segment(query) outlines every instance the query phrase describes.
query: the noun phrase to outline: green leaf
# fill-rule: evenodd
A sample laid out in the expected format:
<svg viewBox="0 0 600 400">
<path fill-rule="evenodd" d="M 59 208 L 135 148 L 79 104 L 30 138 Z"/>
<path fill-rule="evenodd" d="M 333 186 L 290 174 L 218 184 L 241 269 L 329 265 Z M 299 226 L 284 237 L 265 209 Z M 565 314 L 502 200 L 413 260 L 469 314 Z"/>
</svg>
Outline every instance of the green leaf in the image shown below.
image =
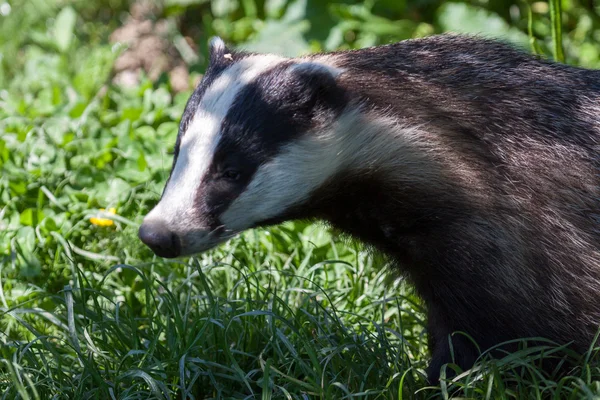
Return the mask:
<svg viewBox="0 0 600 400">
<path fill-rule="evenodd" d="M 307 0 L 296 0 L 289 5 L 285 15 L 281 20 L 267 20 L 261 30 L 254 38 L 242 45 L 245 50 L 256 52 L 264 52 L 280 54 L 286 56 L 296 56 L 308 53 L 311 48 L 303 35 L 310 29 L 310 23 L 304 19 L 306 15 Z"/>
<path fill-rule="evenodd" d="M 24 210 L 20 215 L 20 224 L 28 226 L 36 226 L 44 217 L 42 210 L 31 208 Z"/>
<path fill-rule="evenodd" d="M 0 140 L 0 168 L 9 158 L 9 150 L 5 143 L 6 142 L 1 139 Z"/>
<path fill-rule="evenodd" d="M 266 0 L 264 5 L 265 13 L 269 18 L 277 18 L 282 15 L 286 4 L 286 0 Z"/>
<path fill-rule="evenodd" d="M 118 204 L 123 202 L 128 197 L 131 190 L 131 186 L 125 181 L 121 179 L 117 178 L 109 179 L 108 186 L 108 190 L 105 197 L 107 204 Z"/>
<path fill-rule="evenodd" d="M 13 181 L 8 184 L 10 188 L 14 194 L 15 195 L 23 195 L 26 193 L 27 189 L 27 184 L 25 181 L 21 180 L 22 181 Z"/>
<path fill-rule="evenodd" d="M 137 163 L 139 171 L 143 171 L 145 170 L 147 166 L 147 162 L 145 158 L 143 153 L 140 153 L 140 154 L 137 160 Z"/>
<path fill-rule="evenodd" d="M 228 14 L 235 12 L 239 8 L 239 4 L 237 0 L 212 0 L 211 5 L 212 11 L 215 17 L 224 17 Z"/>
<path fill-rule="evenodd" d="M 165 122 L 160 125 L 157 129 L 157 136 L 162 137 L 175 138 L 178 132 L 178 124 L 174 122 Z"/>
<path fill-rule="evenodd" d="M 42 223 L 42 228 L 48 232 L 51 231 L 58 231 L 58 226 L 56 222 L 53 218 L 45 218 Z"/>
<path fill-rule="evenodd" d="M 77 17 L 76 13 L 72 7 L 67 6 L 61 10 L 56 19 L 54 25 L 54 40 L 57 47 L 61 52 L 65 52 L 70 46 L 74 37 L 74 29 Z"/>
<path fill-rule="evenodd" d="M 144 110 L 141 108 L 127 108 L 122 111 L 121 120 L 124 121 L 126 120 L 135 121 L 139 120 L 142 115 Z"/>
<path fill-rule="evenodd" d="M 135 130 L 135 137 L 136 139 L 144 142 L 148 141 L 152 141 L 156 139 L 157 134 L 155 130 L 152 126 L 144 125 L 137 128 Z"/>
<path fill-rule="evenodd" d="M 161 87 L 152 93 L 152 97 L 151 97 L 154 107 L 158 109 L 162 108 L 163 109 L 167 107 L 171 104 L 172 99 L 170 93 L 163 87 Z"/>
</svg>

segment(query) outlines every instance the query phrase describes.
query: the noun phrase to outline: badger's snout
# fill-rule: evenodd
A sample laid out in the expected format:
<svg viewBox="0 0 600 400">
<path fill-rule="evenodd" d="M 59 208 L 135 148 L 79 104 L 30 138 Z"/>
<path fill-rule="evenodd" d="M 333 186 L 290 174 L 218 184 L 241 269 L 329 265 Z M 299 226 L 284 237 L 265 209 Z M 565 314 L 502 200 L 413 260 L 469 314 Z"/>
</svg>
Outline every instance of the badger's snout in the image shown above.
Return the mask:
<svg viewBox="0 0 600 400">
<path fill-rule="evenodd" d="M 178 257 L 181 253 L 181 246 L 179 237 L 174 232 L 170 231 L 165 223 L 160 220 L 148 220 L 143 222 L 139 229 L 138 234 L 141 241 L 145 244 L 157 255 L 161 257 L 170 258 Z"/>
</svg>

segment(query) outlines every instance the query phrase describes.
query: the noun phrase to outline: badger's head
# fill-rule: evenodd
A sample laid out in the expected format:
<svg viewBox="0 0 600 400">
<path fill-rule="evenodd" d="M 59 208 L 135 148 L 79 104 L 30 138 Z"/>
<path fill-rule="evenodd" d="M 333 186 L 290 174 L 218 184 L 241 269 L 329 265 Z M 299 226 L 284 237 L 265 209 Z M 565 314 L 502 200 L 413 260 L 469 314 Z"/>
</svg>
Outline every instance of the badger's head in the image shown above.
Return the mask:
<svg viewBox="0 0 600 400">
<path fill-rule="evenodd" d="M 182 118 L 176 143 L 172 170 L 159 203 L 145 218 L 139 232 L 139 238 L 159 256 L 172 257 L 194 254 L 211 248 L 243 230 L 274 221 L 284 220 L 291 209 L 297 210 L 310 200 L 311 194 L 335 172 L 336 166 L 328 162 L 327 149 L 321 147 L 319 138 L 333 125 L 346 106 L 346 95 L 337 82 L 340 71 L 333 67 L 309 60 L 287 59 L 272 55 L 259 55 L 229 51 L 219 38 L 211 41 L 210 64 L 202 81 L 189 100 Z"/>
</svg>

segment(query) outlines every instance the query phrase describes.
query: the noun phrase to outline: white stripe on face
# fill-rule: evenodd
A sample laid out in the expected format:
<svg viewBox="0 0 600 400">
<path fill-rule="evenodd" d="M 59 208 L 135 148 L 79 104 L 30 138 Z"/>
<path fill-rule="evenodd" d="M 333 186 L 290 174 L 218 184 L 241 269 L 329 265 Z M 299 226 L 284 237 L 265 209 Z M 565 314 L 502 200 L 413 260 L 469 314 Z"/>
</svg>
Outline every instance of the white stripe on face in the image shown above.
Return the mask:
<svg viewBox="0 0 600 400">
<path fill-rule="evenodd" d="M 222 223 L 229 229 L 236 231 L 241 231 L 247 229 L 256 223 L 278 216 L 295 204 L 301 203 L 308 198 L 312 191 L 320 186 L 339 169 L 342 160 L 334 155 L 329 158 L 328 154 L 335 154 L 336 143 L 316 136 L 308 136 L 283 148 L 277 156 L 267 163 L 259 167 L 250 183 L 243 193 L 236 199 L 220 217 Z"/>
<path fill-rule="evenodd" d="M 320 187 L 339 172 L 352 170 L 369 171 L 380 169 L 399 170 L 402 165 L 425 165 L 424 161 L 416 162 L 420 153 L 412 148 L 418 146 L 426 148 L 427 144 L 419 144 L 418 127 L 407 127 L 397 124 L 396 120 L 380 117 L 373 122 L 361 118 L 360 111 L 346 111 L 327 132 L 310 133 L 286 146 L 271 160 L 259 168 L 245 191 L 236 199 L 220 217 L 221 222 L 230 230 L 239 232 L 249 228 L 260 222 L 279 217 L 292 207 L 305 203 L 316 189 Z M 427 175 L 429 171 L 424 171 L 420 174 Z"/>
<path fill-rule="evenodd" d="M 146 216 L 145 220 L 157 219 L 163 221 L 168 229 L 178 235 L 182 242 L 182 250 L 189 246 L 193 246 L 193 242 L 201 240 L 200 236 L 205 236 L 207 232 L 202 232 L 206 227 L 196 226 L 195 221 L 194 202 L 198 188 L 209 167 L 220 138 L 220 129 L 223 120 L 236 97 L 243 88 L 254 80 L 262 73 L 284 60 L 280 57 L 272 55 L 249 56 L 237 62 L 225 70 L 207 89 L 187 130 L 182 136 L 178 157 L 167 186 L 158 205 Z M 194 237 L 185 237 L 192 233 Z"/>
</svg>

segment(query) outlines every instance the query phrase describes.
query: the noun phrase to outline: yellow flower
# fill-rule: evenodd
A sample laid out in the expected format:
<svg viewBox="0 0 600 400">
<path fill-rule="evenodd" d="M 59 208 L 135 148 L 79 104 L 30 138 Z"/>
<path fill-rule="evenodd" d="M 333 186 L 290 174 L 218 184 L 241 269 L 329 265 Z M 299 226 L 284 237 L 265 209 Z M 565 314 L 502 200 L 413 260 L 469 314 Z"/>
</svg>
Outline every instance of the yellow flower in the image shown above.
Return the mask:
<svg viewBox="0 0 600 400">
<path fill-rule="evenodd" d="M 110 219 L 106 218 L 98 217 L 90 217 L 90 222 L 94 225 L 102 227 L 107 227 L 112 226 L 114 225 L 114 221 Z M 114 208 L 109 208 L 106 212 L 105 209 L 100 209 L 100 211 L 104 211 L 108 214 L 115 215 L 116 213 L 116 209 Z"/>
</svg>

